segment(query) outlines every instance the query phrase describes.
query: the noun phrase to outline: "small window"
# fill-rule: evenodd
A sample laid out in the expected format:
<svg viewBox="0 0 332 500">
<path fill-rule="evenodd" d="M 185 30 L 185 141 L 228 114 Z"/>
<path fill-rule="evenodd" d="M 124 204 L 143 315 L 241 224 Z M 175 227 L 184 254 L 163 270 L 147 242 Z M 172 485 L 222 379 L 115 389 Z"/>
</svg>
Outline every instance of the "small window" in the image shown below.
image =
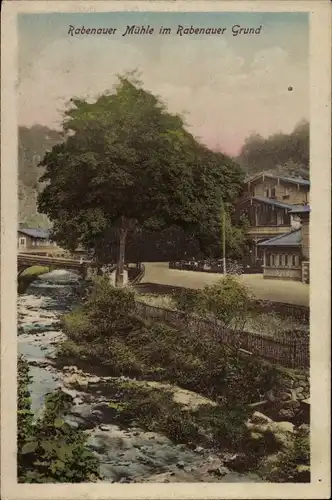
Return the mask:
<svg viewBox="0 0 332 500">
<path fill-rule="evenodd" d="M 288 266 L 288 255 L 287 254 L 284 256 L 285 260 L 285 266 Z"/>
<path fill-rule="evenodd" d="M 271 266 L 275 266 L 276 264 L 276 257 L 273 253 L 271 256 Z"/>
<path fill-rule="evenodd" d="M 295 267 L 296 265 L 296 256 L 294 255 L 292 255 L 292 266 Z"/>
<path fill-rule="evenodd" d="M 271 188 L 271 197 L 275 198 L 274 197 L 276 196 L 276 192 L 275 188 Z"/>
<path fill-rule="evenodd" d="M 21 246 L 22 245 L 25 245 L 25 240 L 26 242 L 25 238 L 20 238 L 19 242 Z"/>
<path fill-rule="evenodd" d="M 280 266 L 284 266 L 284 255 L 279 255 L 279 264 Z"/>
</svg>

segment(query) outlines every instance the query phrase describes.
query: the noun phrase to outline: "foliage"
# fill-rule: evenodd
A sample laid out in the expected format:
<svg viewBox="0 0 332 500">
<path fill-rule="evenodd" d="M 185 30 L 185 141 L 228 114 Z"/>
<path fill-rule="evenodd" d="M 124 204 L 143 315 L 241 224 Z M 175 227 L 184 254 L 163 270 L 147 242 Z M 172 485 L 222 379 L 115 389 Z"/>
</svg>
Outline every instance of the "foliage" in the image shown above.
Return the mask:
<svg viewBox="0 0 332 500">
<path fill-rule="evenodd" d="M 251 175 L 264 171 L 268 171 L 284 176 L 309 178 L 309 123 L 306 121 L 301 121 L 290 134 L 277 133 L 265 139 L 261 135 L 255 134 L 247 138 L 243 147 L 237 160 L 242 167 Z"/>
<path fill-rule="evenodd" d="M 244 327 L 248 312 L 249 306 L 253 299 L 253 296 L 247 286 L 239 281 L 235 276 L 227 275 L 216 284 L 204 287 L 200 295 L 200 306 L 199 311 L 206 314 L 211 315 L 221 322 L 224 327 L 228 327 L 232 323 L 233 327 Z"/>
<path fill-rule="evenodd" d="M 250 225 L 247 217 L 243 216 L 239 218 L 236 217 L 234 206 L 227 204 L 221 212 L 218 220 L 211 222 L 200 231 L 198 238 L 202 254 L 206 257 L 211 258 L 218 258 L 223 257 L 223 247 L 222 243 L 225 234 L 225 250 L 227 259 L 241 259 L 249 250 L 252 244 L 248 234 L 248 230 Z M 223 215 L 225 218 L 225 231 L 224 233 L 222 225 Z"/>
<path fill-rule="evenodd" d="M 236 276 L 230 275 L 225 275 L 217 284 L 205 286 L 203 290 L 186 290 L 176 298 L 176 304 L 178 309 L 217 319 L 221 323 L 224 328 L 228 328 L 231 324 L 233 328 L 240 329 L 244 328 L 248 315 L 249 306 L 254 298 L 247 286 L 239 281 Z"/>
<path fill-rule="evenodd" d="M 182 119 L 177 115 L 171 115 L 159 99 L 144 89 L 133 75 L 119 76 L 119 83 L 112 93 L 104 94 L 91 104 L 79 99 L 73 99 L 71 108 L 66 111 L 63 125 L 67 135 L 66 140 L 46 154 L 40 165 L 46 169 L 42 179 L 47 185 L 39 197 L 39 210 L 50 218 L 54 224 L 54 238 L 63 247 L 71 249 L 80 243 L 89 248 L 94 248 L 97 259 L 109 261 L 109 247 L 117 241 L 119 252 L 118 268 L 122 267 L 127 236 L 136 226 L 157 230 L 176 225 L 193 234 L 198 233 L 201 227 L 219 219 L 221 198 L 230 202 L 241 188 L 243 173 L 233 161 L 219 153 L 214 153 L 197 142 L 186 130 Z"/>
<path fill-rule="evenodd" d="M 248 412 L 245 407 L 237 405 L 230 407 L 224 403 L 216 405 L 208 404 L 202 404 L 194 408 L 185 407 L 180 403 L 175 401 L 173 392 L 167 389 L 142 387 L 135 383 L 129 384 L 114 380 L 108 383 L 118 388 L 116 393 L 121 394 L 121 404 L 111 406 L 119 411 L 122 423 L 133 423 L 151 431 L 162 432 L 176 443 L 194 443 L 217 447 L 224 450 L 228 447 L 237 449 L 248 444 L 249 433 L 244 423 L 248 416 Z"/>
<path fill-rule="evenodd" d="M 200 291 L 193 289 L 186 289 L 175 295 L 174 298 L 177 309 L 190 313 L 197 312 L 197 308 L 199 303 L 200 297 Z"/>
<path fill-rule="evenodd" d="M 293 447 L 290 448 L 287 452 L 279 454 L 279 459 L 274 463 L 272 467 L 266 467 L 262 469 L 263 474 L 268 481 L 282 483 L 291 483 L 310 482 L 310 440 L 308 432 L 303 432 L 300 427 L 295 434 Z"/>
<path fill-rule="evenodd" d="M 243 404 L 255 401 L 257 397 L 257 390 L 267 390 L 277 384 L 278 374 L 270 365 L 265 365 L 258 361 L 239 357 L 233 349 L 221 343 L 218 335 L 206 334 L 191 328 L 190 324 L 175 328 L 163 323 L 146 321 L 139 317 L 135 310 L 134 296 L 131 291 L 123 288 L 119 289 L 112 287 L 105 277 L 97 281 L 91 295 L 80 310 L 70 313 L 64 317 L 64 331 L 68 338 L 59 348 L 59 356 L 79 356 L 99 366 L 104 365 L 112 375 L 127 375 L 171 381 L 183 387 L 194 390 L 213 398 L 226 397 L 228 401 L 237 401 Z M 240 302 L 241 295 L 233 297 Z M 192 321 L 202 321 L 198 317 Z M 246 307 L 243 300 L 242 308 Z"/>
<path fill-rule="evenodd" d="M 98 471 L 99 465 L 97 459 L 86 446 L 86 435 L 80 430 L 72 428 L 69 424 L 64 421 L 64 416 L 71 406 L 71 397 L 59 390 L 46 396 L 43 414 L 35 422 L 31 411 L 28 386 L 30 380 L 28 366 L 23 358 L 19 358 L 18 365 L 18 482 L 36 483 L 65 482 L 69 483 L 84 482 L 92 482 L 97 480 L 99 476 Z"/>
<path fill-rule="evenodd" d="M 18 359 L 17 371 L 18 375 L 18 384 L 17 407 L 17 439 L 18 449 L 20 450 L 31 434 L 32 430 L 33 415 L 31 411 L 31 401 L 30 394 L 28 387 L 31 381 L 31 377 L 29 375 L 29 366 L 21 355 Z"/>
</svg>

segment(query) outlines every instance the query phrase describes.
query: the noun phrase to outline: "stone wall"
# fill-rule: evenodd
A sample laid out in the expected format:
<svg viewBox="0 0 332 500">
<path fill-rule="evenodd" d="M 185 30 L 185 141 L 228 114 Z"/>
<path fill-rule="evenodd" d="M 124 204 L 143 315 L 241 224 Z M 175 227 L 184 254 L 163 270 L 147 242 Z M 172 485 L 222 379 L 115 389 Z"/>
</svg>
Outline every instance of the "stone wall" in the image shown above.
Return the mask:
<svg viewBox="0 0 332 500">
<path fill-rule="evenodd" d="M 299 421 L 303 423 L 309 423 L 310 417 L 310 387 L 309 370 L 298 371 L 286 370 L 280 369 L 281 379 L 281 385 L 279 389 L 275 391 L 271 391 L 267 396 L 269 408 L 268 414 L 274 419 L 281 420 Z"/>
<path fill-rule="evenodd" d="M 301 281 L 302 277 L 301 267 L 296 268 L 282 267 L 271 267 L 265 266 L 263 272 L 263 274 L 264 278 L 287 279 L 296 280 Z"/>
</svg>

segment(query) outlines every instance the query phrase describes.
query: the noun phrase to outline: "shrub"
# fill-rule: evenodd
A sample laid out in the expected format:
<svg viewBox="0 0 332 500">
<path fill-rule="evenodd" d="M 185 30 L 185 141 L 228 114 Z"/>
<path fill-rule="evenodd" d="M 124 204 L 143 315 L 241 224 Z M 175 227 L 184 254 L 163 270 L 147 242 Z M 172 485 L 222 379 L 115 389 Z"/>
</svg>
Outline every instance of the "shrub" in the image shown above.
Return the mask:
<svg viewBox="0 0 332 500">
<path fill-rule="evenodd" d="M 46 396 L 43 414 L 34 423 L 30 407 L 29 395 L 27 384 L 29 383 L 28 366 L 23 358 L 18 359 L 18 448 L 17 465 L 18 471 L 18 482 L 41 483 L 67 482 L 71 483 L 96 481 L 99 476 L 99 461 L 86 446 L 86 436 L 83 431 L 73 428 L 62 419 L 71 406 L 71 397 L 61 391 L 57 391 Z"/>
<path fill-rule="evenodd" d="M 294 445 L 287 452 L 279 454 L 279 459 L 270 467 L 263 466 L 263 475 L 268 481 L 280 483 L 289 483 L 310 482 L 310 444 L 309 435 L 304 435 L 300 432 L 295 435 Z"/>
<path fill-rule="evenodd" d="M 69 338 L 74 341 L 93 342 L 102 342 L 104 338 L 124 337 L 134 329 L 139 329 L 143 322 L 137 318 L 135 314 L 135 294 L 132 290 L 125 288 L 120 289 L 113 287 L 108 278 L 102 277 L 94 280 L 94 285 L 91 289 L 87 299 L 81 307 L 64 316 L 63 321 L 63 327 L 64 331 Z"/>
<path fill-rule="evenodd" d="M 21 355 L 18 359 L 17 371 L 18 377 L 17 411 L 17 441 L 18 447 L 20 450 L 32 432 L 33 413 L 31 411 L 31 402 L 30 393 L 28 389 L 28 386 L 31 381 L 31 377 L 29 375 L 29 366 Z"/>
<path fill-rule="evenodd" d="M 245 284 L 240 282 L 237 277 L 231 275 L 227 275 L 217 283 L 213 285 L 204 287 L 199 297 L 198 308 L 200 313 L 210 316 L 212 316 L 222 323 L 223 327 L 229 327 L 232 322 L 232 327 L 240 328 L 244 327 L 250 303 L 253 299 L 253 296 Z"/>
<path fill-rule="evenodd" d="M 197 311 L 198 304 L 200 299 L 200 292 L 197 290 L 185 290 L 180 293 L 174 296 L 177 309 L 190 313 L 193 313 Z"/>
</svg>

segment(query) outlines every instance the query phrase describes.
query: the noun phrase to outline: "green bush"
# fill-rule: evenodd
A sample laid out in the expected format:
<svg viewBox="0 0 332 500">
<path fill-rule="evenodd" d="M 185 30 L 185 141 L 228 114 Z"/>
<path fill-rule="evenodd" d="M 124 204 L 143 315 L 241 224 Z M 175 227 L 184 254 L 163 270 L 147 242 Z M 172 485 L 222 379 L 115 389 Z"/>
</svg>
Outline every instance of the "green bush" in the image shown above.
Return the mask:
<svg viewBox="0 0 332 500">
<path fill-rule="evenodd" d="M 267 481 L 282 483 L 291 483 L 310 482 L 310 442 L 309 435 L 302 435 L 300 431 L 295 437 L 294 446 L 284 453 L 280 454 L 280 457 L 278 461 L 274 463 L 272 467 L 263 468 L 263 475 Z"/>
<path fill-rule="evenodd" d="M 175 295 L 174 299 L 177 309 L 190 313 L 197 312 L 197 308 L 199 303 L 200 297 L 200 292 L 197 290 L 185 290 L 180 293 Z"/>
<path fill-rule="evenodd" d="M 29 366 L 21 355 L 18 359 L 17 371 L 18 377 L 17 412 L 17 439 L 18 449 L 21 449 L 31 434 L 32 432 L 33 413 L 31 411 L 31 400 L 30 393 L 28 389 L 28 386 L 31 381 L 31 377 L 29 375 Z"/>
<path fill-rule="evenodd" d="M 62 419 L 71 406 L 71 397 L 59 390 L 46 396 L 44 409 L 42 415 L 34 422 L 30 407 L 28 387 L 29 379 L 28 366 L 23 358 L 18 359 L 18 447 L 17 462 L 18 482 L 35 483 L 67 483 L 90 482 L 96 481 L 99 477 L 99 461 L 86 446 L 86 436 L 83 431 L 73 428 Z"/>
<path fill-rule="evenodd" d="M 206 286 L 201 290 L 186 290 L 176 296 L 175 301 L 177 308 L 188 313 L 193 313 L 202 316 L 217 319 L 225 327 L 231 327 L 235 329 L 243 329 L 245 325 L 248 314 L 249 307 L 254 297 L 246 285 L 240 282 L 236 276 L 232 275 L 226 275 L 215 284 Z"/>
<path fill-rule="evenodd" d="M 135 312 L 135 295 L 133 291 L 126 288 L 118 289 L 112 286 L 108 278 L 102 277 L 94 280 L 94 285 L 91 289 L 87 299 L 82 306 L 65 315 L 62 322 L 64 331 L 70 340 L 74 341 L 95 343 L 102 342 L 107 338 L 124 337 L 133 330 L 141 328 L 143 322 L 137 318 Z"/>
<path fill-rule="evenodd" d="M 214 317 L 221 322 L 224 327 L 243 328 L 245 324 L 248 313 L 249 306 L 253 299 L 253 296 L 245 284 L 241 283 L 237 277 L 231 275 L 227 275 L 214 285 L 204 287 L 200 294 L 198 307 L 199 313 Z"/>
</svg>

